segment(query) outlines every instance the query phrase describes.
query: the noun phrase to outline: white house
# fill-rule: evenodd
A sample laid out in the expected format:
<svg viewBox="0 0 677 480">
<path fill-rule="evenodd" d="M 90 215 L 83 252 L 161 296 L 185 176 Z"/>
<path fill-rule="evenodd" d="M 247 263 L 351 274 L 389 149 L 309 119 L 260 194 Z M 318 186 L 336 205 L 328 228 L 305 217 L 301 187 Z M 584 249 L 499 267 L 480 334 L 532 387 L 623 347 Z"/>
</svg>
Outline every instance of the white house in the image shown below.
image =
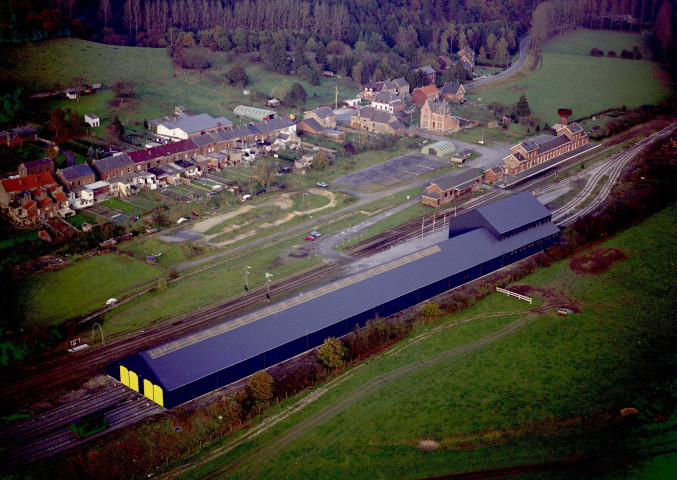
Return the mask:
<svg viewBox="0 0 677 480">
<path fill-rule="evenodd" d="M 86 113 L 84 117 L 84 121 L 91 127 L 99 127 L 100 125 L 100 118 L 96 115 L 92 113 Z"/>
<path fill-rule="evenodd" d="M 70 207 L 77 210 L 89 207 L 94 205 L 94 193 L 92 190 L 82 187 L 78 187 L 68 193 L 68 198 Z"/>
<path fill-rule="evenodd" d="M 219 117 L 215 118 L 205 112 L 198 115 L 176 118 L 172 121 L 161 123 L 157 126 L 157 134 L 162 137 L 174 140 L 180 140 L 198 136 L 224 128 L 232 126 L 232 122 L 224 117 Z"/>
</svg>

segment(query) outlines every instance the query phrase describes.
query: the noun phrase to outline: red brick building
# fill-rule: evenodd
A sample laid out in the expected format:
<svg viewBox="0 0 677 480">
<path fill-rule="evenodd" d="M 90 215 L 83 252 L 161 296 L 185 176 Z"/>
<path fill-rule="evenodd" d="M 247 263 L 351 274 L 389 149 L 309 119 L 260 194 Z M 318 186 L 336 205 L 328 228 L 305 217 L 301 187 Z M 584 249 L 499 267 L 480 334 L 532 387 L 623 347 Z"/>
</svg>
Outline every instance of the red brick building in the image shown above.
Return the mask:
<svg viewBox="0 0 677 480">
<path fill-rule="evenodd" d="M 482 182 L 482 175 L 477 169 L 471 168 L 448 176 L 434 183 L 429 184 L 422 196 L 421 204 L 436 207 L 438 207 L 444 204 L 449 203 L 463 195 L 477 191 L 481 188 Z"/>
<path fill-rule="evenodd" d="M 434 84 L 415 88 L 412 93 L 412 102 L 418 105 L 422 105 L 428 100 L 433 102 L 439 100 L 439 92 L 437 88 Z"/>
<path fill-rule="evenodd" d="M 556 136 L 544 141 L 535 141 L 530 139 L 520 143 L 512 147 L 510 155 L 504 158 L 503 168 L 506 174 L 515 174 L 536 166 L 546 161 L 585 145 L 589 142 L 589 138 L 582 128 L 576 123 L 561 125 L 556 132 Z"/>
<path fill-rule="evenodd" d="M 19 175 L 21 177 L 26 177 L 30 175 L 36 175 L 46 173 L 53 175 L 55 171 L 54 166 L 54 161 L 50 158 L 43 158 L 41 159 L 33 160 L 25 162 L 20 165 L 18 169 Z"/>
<path fill-rule="evenodd" d="M 504 171 L 502 166 L 496 165 L 490 169 L 486 170 L 484 174 L 484 182 L 490 184 L 495 184 L 503 181 L 504 177 Z"/>
</svg>

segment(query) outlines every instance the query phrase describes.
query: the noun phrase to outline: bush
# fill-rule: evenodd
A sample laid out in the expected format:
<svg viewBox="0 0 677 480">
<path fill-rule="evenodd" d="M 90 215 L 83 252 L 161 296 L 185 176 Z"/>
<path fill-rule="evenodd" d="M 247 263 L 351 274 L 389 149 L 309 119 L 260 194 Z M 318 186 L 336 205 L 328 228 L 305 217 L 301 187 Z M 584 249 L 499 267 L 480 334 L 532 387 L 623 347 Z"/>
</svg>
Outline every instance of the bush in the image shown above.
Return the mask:
<svg viewBox="0 0 677 480">
<path fill-rule="evenodd" d="M 591 56 L 600 57 L 604 55 L 604 52 L 601 50 L 597 48 L 592 48 L 590 52 L 590 54 Z"/>
</svg>

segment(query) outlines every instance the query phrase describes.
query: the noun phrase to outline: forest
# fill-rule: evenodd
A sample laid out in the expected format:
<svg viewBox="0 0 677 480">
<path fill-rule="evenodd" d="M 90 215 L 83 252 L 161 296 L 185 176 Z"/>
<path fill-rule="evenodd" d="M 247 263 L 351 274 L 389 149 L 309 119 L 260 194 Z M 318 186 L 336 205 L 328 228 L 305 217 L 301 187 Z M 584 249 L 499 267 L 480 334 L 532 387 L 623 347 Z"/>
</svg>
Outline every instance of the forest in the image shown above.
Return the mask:
<svg viewBox="0 0 677 480">
<path fill-rule="evenodd" d="M 672 4 L 670 0 L 565 0 L 561 1 L 517 0 L 255 0 L 100 0 L 91 2 L 82 0 L 11 0 L 0 5 L 0 17 L 6 19 L 0 26 L 2 41 L 28 41 L 57 36 L 74 36 L 105 43 L 155 47 L 165 47 L 179 41 L 184 46 L 200 45 L 216 50 L 257 51 L 274 40 L 284 41 L 290 46 L 302 39 L 328 44 L 332 41 L 340 41 L 352 48 L 365 47 L 371 52 L 384 52 L 392 49 L 407 60 L 412 60 L 419 49 L 438 54 L 450 54 L 469 44 L 478 54 L 479 58 L 497 59 L 515 51 L 518 39 L 527 33 L 533 21 L 538 43 L 563 30 L 581 26 L 597 28 L 638 29 L 655 25 L 657 20 L 669 26 Z M 672 35 L 664 31 L 663 38 Z"/>
</svg>

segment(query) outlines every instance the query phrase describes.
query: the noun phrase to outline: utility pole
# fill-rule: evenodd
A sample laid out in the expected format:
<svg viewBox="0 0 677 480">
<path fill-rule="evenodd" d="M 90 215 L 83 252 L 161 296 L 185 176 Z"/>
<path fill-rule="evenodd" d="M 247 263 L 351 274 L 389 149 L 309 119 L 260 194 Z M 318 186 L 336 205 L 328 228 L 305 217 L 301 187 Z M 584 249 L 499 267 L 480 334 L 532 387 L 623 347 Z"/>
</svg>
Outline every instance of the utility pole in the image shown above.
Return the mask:
<svg viewBox="0 0 677 480">
<path fill-rule="evenodd" d="M 335 87 L 335 109 L 337 109 L 338 101 L 338 80 L 337 78 L 337 83 Z"/>
<path fill-rule="evenodd" d="M 421 238 L 423 238 L 424 226 L 424 217 L 422 217 L 421 235 Z"/>
<path fill-rule="evenodd" d="M 244 269 L 245 291 L 249 292 L 248 291 L 248 278 L 249 270 L 251 267 L 245 264 Z"/>
<path fill-rule="evenodd" d="M 266 272 L 265 276 L 266 276 L 267 291 L 266 298 L 267 301 L 270 301 L 270 278 L 274 277 L 273 276 L 272 274 Z"/>
</svg>

